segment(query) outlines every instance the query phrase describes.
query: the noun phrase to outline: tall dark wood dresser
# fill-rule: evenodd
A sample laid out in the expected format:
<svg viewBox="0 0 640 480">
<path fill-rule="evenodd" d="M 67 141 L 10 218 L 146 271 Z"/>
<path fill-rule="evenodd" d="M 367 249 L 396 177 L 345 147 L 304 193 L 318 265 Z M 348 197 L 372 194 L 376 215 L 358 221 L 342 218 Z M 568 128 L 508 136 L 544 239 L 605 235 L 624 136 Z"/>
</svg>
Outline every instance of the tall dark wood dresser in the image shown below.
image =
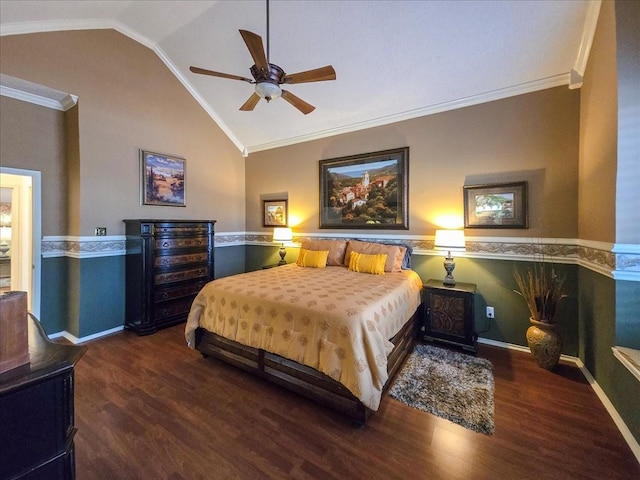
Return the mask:
<svg viewBox="0 0 640 480">
<path fill-rule="evenodd" d="M 214 230 L 215 220 L 137 220 L 124 220 L 126 227 L 126 277 L 125 328 L 130 329 L 141 335 L 150 334 L 161 328 L 171 326 L 185 321 L 195 296 L 206 283 L 214 279 Z"/>
<path fill-rule="evenodd" d="M 50 342 L 36 318 L 28 316 L 28 338 L 29 362 L 0 374 L 0 479 L 41 480 L 71 480 L 75 478 L 74 436 L 76 431 L 74 423 L 74 366 L 86 350 L 85 346 L 64 345 Z"/>
</svg>

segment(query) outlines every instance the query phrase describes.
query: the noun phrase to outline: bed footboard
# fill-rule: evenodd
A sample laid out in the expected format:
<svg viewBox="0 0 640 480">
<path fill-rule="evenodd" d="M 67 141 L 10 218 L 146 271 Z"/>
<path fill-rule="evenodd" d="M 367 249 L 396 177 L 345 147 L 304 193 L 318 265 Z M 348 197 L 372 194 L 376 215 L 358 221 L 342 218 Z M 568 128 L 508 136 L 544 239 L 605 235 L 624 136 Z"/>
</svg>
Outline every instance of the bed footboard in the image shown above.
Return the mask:
<svg viewBox="0 0 640 480">
<path fill-rule="evenodd" d="M 196 349 L 204 355 L 214 357 L 288 389 L 347 415 L 358 424 L 364 424 L 370 411 L 343 385 L 317 370 L 263 350 L 243 345 L 199 328 L 196 332 Z M 386 390 L 410 351 L 418 334 L 421 323 L 423 305 L 420 305 L 412 317 L 392 340 L 394 348 L 388 358 L 388 366 L 389 378 L 383 390 Z"/>
</svg>

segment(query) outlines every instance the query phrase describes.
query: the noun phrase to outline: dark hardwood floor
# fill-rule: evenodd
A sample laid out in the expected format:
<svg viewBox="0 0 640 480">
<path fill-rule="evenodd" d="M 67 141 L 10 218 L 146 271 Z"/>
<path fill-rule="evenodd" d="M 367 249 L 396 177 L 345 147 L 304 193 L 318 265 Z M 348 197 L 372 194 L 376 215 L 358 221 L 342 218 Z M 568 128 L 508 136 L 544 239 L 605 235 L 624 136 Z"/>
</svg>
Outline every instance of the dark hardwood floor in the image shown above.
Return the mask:
<svg viewBox="0 0 640 480">
<path fill-rule="evenodd" d="M 640 479 L 640 466 L 611 419 L 578 368 L 562 364 L 554 374 L 536 366 L 529 354 L 481 345 L 477 355 L 493 361 L 495 381 L 495 435 L 488 436 L 467 430 L 450 422 L 411 408 L 386 395 L 379 411 L 371 416 L 366 426 L 357 429 L 337 413 L 216 360 L 205 359 L 185 346 L 182 324 L 142 338 L 128 331 L 86 343 L 89 349 L 76 367 L 76 467 L 78 480 L 110 479 L 367 479 Z"/>
</svg>

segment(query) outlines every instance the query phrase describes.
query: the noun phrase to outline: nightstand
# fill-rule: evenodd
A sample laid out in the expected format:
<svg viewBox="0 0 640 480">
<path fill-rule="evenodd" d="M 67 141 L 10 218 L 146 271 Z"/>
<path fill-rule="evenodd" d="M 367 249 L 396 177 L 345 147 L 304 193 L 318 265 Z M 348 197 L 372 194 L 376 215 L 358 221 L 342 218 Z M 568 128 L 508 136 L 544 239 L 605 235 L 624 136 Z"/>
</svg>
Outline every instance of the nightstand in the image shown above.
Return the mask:
<svg viewBox="0 0 640 480">
<path fill-rule="evenodd" d="M 463 349 L 475 352 L 477 337 L 475 333 L 475 310 L 474 306 L 476 288 L 475 284 L 458 282 L 455 286 L 450 287 L 443 285 L 442 281 L 432 279 L 423 285 L 425 298 L 424 340 L 429 341 L 435 340 L 461 346 Z"/>
</svg>

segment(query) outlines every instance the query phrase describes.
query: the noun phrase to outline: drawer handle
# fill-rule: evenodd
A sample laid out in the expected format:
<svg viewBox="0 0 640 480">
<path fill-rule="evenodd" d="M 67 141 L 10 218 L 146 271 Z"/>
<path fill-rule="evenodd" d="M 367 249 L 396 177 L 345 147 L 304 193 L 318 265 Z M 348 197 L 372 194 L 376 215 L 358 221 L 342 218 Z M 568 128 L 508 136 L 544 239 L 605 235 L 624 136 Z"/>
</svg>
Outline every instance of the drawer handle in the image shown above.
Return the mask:
<svg viewBox="0 0 640 480">
<path fill-rule="evenodd" d="M 170 245 L 170 243 L 168 242 L 163 242 L 162 246 L 165 247 L 171 246 Z"/>
</svg>

